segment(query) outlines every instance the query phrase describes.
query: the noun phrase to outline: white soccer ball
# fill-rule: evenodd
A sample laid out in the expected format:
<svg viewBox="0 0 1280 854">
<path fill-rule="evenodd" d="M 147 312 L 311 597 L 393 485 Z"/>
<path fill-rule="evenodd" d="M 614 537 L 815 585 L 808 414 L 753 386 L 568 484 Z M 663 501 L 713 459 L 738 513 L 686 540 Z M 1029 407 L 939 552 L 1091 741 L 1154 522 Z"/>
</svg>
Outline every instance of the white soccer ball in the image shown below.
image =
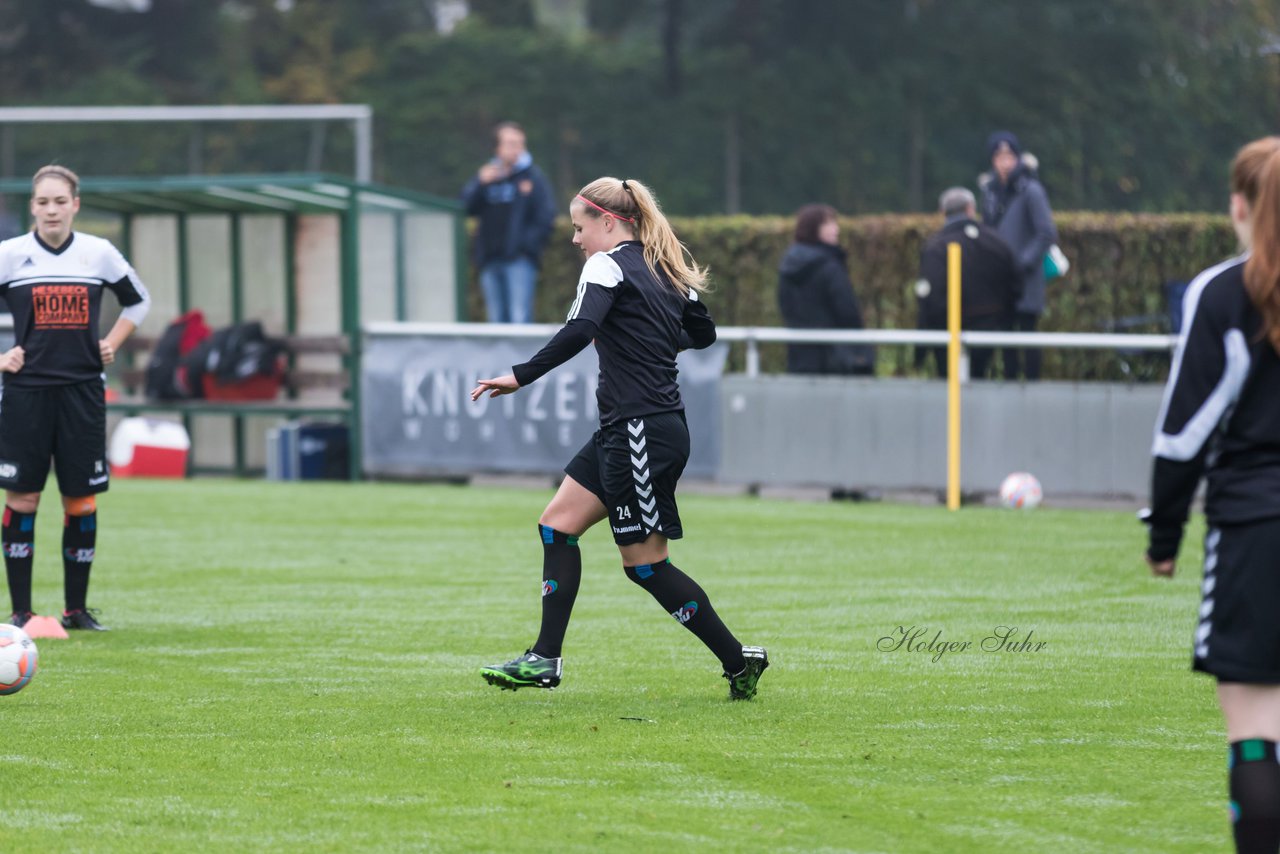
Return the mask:
<svg viewBox="0 0 1280 854">
<path fill-rule="evenodd" d="M 6 695 L 18 692 L 28 684 L 37 671 L 38 653 L 35 644 L 21 628 L 7 624 L 0 624 L 0 695 Z"/>
<path fill-rule="evenodd" d="M 1043 496 L 1042 488 L 1039 482 L 1032 474 L 1025 472 L 1016 472 L 1007 476 L 1002 483 L 1000 489 L 1000 499 L 1003 506 L 1012 509 L 1033 509 L 1039 505 Z"/>
</svg>

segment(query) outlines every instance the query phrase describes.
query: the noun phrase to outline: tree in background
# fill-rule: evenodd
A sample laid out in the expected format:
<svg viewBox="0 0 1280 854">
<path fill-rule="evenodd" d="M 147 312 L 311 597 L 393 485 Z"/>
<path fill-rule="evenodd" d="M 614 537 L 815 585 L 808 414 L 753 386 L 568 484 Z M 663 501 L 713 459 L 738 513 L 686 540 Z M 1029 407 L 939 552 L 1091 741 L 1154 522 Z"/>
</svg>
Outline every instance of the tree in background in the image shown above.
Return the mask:
<svg viewBox="0 0 1280 854">
<path fill-rule="evenodd" d="M 930 210 L 941 187 L 968 183 L 987 165 L 981 143 L 994 127 L 1013 128 L 1037 155 L 1055 207 L 1134 210 L 1220 209 L 1225 190 L 1221 166 L 1240 143 L 1275 128 L 1280 90 L 1280 14 L 1271 0 L 945 0 L 469 0 L 466 17 L 448 35 L 437 31 L 434 0 L 333 0 L 324 3 L 271 0 L 164 0 L 127 13 L 83 0 L 0 0 L 0 91 L 6 104 L 368 102 L 375 107 L 377 173 L 382 180 L 444 195 L 456 194 L 501 119 L 518 119 L 562 196 L 597 174 L 637 175 L 655 186 L 672 213 L 789 212 L 807 201 L 826 200 L 844 212 Z M 347 169 L 351 141 L 326 129 L 258 125 L 158 134 L 152 129 L 112 129 L 112 146 L 102 146 L 102 128 L 60 129 L 52 148 L 49 135 L 23 130 L 0 136 L 0 171 L 20 175 L 51 159 L 90 164 L 89 173 Z"/>
</svg>

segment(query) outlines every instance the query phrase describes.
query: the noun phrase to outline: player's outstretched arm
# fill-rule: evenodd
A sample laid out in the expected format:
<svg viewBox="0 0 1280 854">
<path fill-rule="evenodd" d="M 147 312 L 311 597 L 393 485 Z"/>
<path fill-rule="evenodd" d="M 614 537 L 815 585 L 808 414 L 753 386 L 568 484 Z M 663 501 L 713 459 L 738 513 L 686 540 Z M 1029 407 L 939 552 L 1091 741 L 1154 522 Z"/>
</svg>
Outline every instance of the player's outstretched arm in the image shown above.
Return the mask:
<svg viewBox="0 0 1280 854">
<path fill-rule="evenodd" d="M 513 393 L 521 387 L 514 375 L 509 374 L 500 377 L 478 380 L 478 385 L 470 394 L 471 401 L 475 402 L 487 391 L 490 397 L 496 397 L 500 395 Z"/>
</svg>

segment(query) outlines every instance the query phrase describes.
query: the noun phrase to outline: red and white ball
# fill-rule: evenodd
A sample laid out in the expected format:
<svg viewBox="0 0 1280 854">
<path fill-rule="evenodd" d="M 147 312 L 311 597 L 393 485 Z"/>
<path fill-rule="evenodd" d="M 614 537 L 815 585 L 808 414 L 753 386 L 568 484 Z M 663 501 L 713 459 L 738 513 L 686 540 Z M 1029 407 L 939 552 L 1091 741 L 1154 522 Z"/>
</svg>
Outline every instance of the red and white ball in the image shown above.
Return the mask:
<svg viewBox="0 0 1280 854">
<path fill-rule="evenodd" d="M 0 624 L 0 695 L 14 694 L 26 686 L 37 672 L 38 654 L 35 644 L 21 628 L 7 624 Z"/>
<path fill-rule="evenodd" d="M 1003 506 L 1012 509 L 1033 509 L 1039 505 L 1043 496 L 1042 488 L 1039 482 L 1032 474 L 1025 472 L 1016 472 L 1007 476 L 1002 483 L 1000 489 L 1000 499 Z"/>
</svg>

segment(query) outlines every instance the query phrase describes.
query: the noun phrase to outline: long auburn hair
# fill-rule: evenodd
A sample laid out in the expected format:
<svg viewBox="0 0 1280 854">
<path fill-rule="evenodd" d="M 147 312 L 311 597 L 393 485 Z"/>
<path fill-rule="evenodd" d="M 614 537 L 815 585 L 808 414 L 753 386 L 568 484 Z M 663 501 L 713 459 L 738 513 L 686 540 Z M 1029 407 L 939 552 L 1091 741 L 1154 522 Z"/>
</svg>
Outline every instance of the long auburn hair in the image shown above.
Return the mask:
<svg viewBox="0 0 1280 854">
<path fill-rule="evenodd" d="M 652 192 L 642 183 L 633 179 L 622 180 L 611 177 L 601 177 L 584 186 L 578 194 L 608 212 L 632 220 L 630 224 L 643 246 L 644 259 L 656 276 L 660 268 L 683 295 L 687 296 L 690 290 L 702 292 L 707 289 L 707 269 L 697 265 L 688 249 L 680 242 L 666 218 Z M 582 205 L 583 213 L 592 218 L 600 218 L 605 213 L 590 205 Z"/>
<path fill-rule="evenodd" d="M 1261 315 L 1262 321 L 1259 337 L 1267 339 L 1273 348 L 1280 354 L 1280 136 L 1270 136 L 1253 141 L 1239 150 L 1231 166 L 1231 192 L 1240 194 L 1248 202 L 1252 218 L 1251 252 L 1244 269 L 1244 284 L 1249 297 Z"/>
</svg>

